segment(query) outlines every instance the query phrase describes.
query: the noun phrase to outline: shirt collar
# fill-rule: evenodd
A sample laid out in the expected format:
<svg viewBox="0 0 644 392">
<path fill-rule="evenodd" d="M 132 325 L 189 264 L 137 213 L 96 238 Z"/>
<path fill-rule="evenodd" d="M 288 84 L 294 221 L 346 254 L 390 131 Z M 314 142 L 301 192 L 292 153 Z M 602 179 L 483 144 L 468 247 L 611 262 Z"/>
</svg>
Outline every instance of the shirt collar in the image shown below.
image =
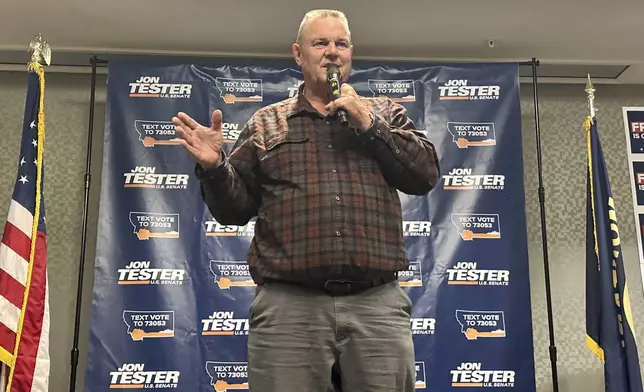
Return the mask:
<svg viewBox="0 0 644 392">
<path fill-rule="evenodd" d="M 287 112 L 287 119 L 303 113 L 319 115 L 319 113 L 310 103 L 304 94 L 305 88 L 305 84 L 303 81 L 300 85 L 294 98 L 289 102 Z"/>
</svg>

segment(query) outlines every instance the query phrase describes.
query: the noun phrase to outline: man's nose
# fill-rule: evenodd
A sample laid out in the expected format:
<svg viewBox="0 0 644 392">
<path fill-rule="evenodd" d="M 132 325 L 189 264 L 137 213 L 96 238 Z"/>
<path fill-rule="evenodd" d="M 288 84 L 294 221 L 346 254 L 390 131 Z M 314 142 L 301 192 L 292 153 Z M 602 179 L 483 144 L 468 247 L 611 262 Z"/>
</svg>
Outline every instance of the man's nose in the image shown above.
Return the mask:
<svg viewBox="0 0 644 392">
<path fill-rule="evenodd" d="M 338 50 L 335 44 L 336 43 L 329 43 L 329 44 L 327 47 L 325 54 L 328 57 L 337 57 L 338 55 Z"/>
</svg>

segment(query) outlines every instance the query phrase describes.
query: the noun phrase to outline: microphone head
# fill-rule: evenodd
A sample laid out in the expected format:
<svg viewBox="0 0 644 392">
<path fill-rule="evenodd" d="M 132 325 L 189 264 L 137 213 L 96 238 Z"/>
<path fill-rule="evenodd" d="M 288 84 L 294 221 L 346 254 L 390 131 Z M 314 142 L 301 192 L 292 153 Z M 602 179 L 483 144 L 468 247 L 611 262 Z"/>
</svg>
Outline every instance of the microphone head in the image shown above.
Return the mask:
<svg viewBox="0 0 644 392">
<path fill-rule="evenodd" d="M 331 64 L 327 66 L 326 74 L 327 78 L 327 81 L 335 80 L 339 82 L 341 78 L 341 74 L 339 69 L 337 65 L 333 64 Z"/>
</svg>

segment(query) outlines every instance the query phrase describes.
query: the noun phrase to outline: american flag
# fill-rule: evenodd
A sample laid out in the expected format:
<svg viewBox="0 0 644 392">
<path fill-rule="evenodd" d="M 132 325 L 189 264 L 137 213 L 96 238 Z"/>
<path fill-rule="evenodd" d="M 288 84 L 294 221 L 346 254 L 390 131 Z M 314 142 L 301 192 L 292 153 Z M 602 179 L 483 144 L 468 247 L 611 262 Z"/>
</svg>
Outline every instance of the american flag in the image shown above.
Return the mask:
<svg viewBox="0 0 644 392">
<path fill-rule="evenodd" d="M 44 70 L 39 64 L 31 64 L 28 76 L 28 85 L 22 131 L 22 135 L 16 180 L 0 247 L 0 357 L 1 375 L 0 384 L 2 392 L 48 392 L 50 366 L 49 351 L 49 330 L 50 324 L 47 273 L 47 240 L 43 186 L 44 168 L 42 158 L 44 139 Z M 34 225 L 35 215 L 38 223 Z"/>
</svg>

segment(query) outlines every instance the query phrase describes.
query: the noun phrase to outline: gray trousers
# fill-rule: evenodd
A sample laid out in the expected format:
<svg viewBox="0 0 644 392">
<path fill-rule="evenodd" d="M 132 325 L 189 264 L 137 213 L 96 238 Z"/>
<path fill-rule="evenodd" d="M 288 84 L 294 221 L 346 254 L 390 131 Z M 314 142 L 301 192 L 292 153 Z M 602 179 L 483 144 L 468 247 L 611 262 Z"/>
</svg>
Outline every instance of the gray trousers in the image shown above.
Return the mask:
<svg viewBox="0 0 644 392">
<path fill-rule="evenodd" d="M 250 392 L 333 392 L 332 368 L 340 367 L 342 392 L 413 392 L 415 388 L 415 357 L 410 325 L 412 303 L 397 281 L 388 284 L 368 290 L 357 295 L 333 296 L 281 283 L 269 283 L 263 286 L 251 304 L 249 318 L 248 355 L 248 379 Z"/>
</svg>

